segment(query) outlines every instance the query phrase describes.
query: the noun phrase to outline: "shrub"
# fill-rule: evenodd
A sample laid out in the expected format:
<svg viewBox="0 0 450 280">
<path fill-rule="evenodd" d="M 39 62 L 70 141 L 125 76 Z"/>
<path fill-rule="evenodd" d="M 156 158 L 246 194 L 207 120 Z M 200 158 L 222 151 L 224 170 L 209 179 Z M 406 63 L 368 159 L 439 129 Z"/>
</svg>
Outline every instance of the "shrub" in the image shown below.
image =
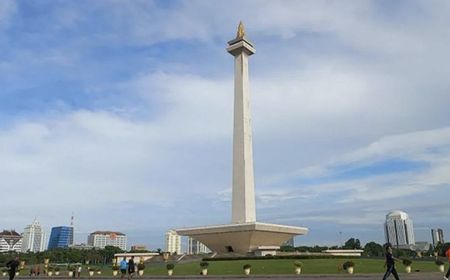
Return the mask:
<svg viewBox="0 0 450 280">
<path fill-rule="evenodd" d="M 406 266 L 410 266 L 412 263 L 412 261 L 408 259 L 403 259 L 402 262 L 403 265 Z"/>
<path fill-rule="evenodd" d="M 173 270 L 175 266 L 175 265 L 171 263 L 170 263 L 166 265 L 167 270 Z"/>
<path fill-rule="evenodd" d="M 265 255 L 267 256 L 254 256 L 232 257 L 225 257 L 205 258 L 201 259 L 204 261 L 219 261 L 240 260 L 250 260 L 281 259 L 295 259 L 293 260 L 302 259 L 343 259 L 343 257 L 341 256 L 325 256 L 303 255 L 281 255 L 269 256 Z M 344 257 L 347 259 L 355 259 L 360 257 Z"/>
<path fill-rule="evenodd" d="M 296 261 L 295 260 L 294 265 L 296 268 L 301 268 L 303 266 L 302 262 L 298 261 Z"/>
<path fill-rule="evenodd" d="M 439 266 L 444 265 L 444 262 L 438 259 L 435 261 L 435 264 Z"/>
<path fill-rule="evenodd" d="M 201 268 L 206 269 L 209 265 L 209 263 L 207 262 L 201 262 L 200 264 Z"/>
<path fill-rule="evenodd" d="M 251 267 L 251 265 L 249 264 L 245 264 L 243 267 L 244 271 L 246 269 L 250 269 Z"/>
<path fill-rule="evenodd" d="M 347 261 L 345 262 L 344 262 L 342 266 L 344 270 L 346 270 L 350 267 L 354 267 L 354 263 L 351 261 Z"/>
<path fill-rule="evenodd" d="M 137 266 L 138 270 L 144 270 L 145 268 L 145 264 L 143 263 L 139 263 Z"/>
</svg>

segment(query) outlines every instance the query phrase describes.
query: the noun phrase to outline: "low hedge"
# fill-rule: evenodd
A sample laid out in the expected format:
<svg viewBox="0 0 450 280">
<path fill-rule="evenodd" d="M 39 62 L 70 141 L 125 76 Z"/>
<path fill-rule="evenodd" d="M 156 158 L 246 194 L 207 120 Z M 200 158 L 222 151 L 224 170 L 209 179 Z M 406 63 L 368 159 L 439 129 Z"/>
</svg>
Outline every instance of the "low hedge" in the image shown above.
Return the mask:
<svg viewBox="0 0 450 280">
<path fill-rule="evenodd" d="M 362 257 L 357 257 L 335 256 L 327 256 L 305 255 L 288 255 L 284 256 L 276 255 L 274 256 L 252 256 L 230 257 L 225 257 L 207 258 L 203 258 L 202 261 L 222 261 L 243 260 L 260 260 L 281 259 L 357 259 Z"/>
</svg>

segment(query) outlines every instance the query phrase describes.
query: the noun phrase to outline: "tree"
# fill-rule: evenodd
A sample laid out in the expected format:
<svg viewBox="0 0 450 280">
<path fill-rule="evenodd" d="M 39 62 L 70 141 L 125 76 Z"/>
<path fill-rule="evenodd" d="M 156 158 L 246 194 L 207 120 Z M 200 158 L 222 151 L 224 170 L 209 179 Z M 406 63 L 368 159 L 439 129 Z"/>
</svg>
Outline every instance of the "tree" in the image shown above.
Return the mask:
<svg viewBox="0 0 450 280">
<path fill-rule="evenodd" d="M 394 248 L 393 251 L 394 256 L 396 256 L 398 258 L 405 258 L 403 257 L 409 258 L 413 258 L 417 256 L 417 255 L 416 251 L 408 249 L 398 249 Z"/>
<path fill-rule="evenodd" d="M 346 241 L 343 247 L 345 249 L 361 249 L 360 241 L 359 239 L 351 238 L 350 239 Z"/>
<path fill-rule="evenodd" d="M 109 263 L 112 262 L 113 259 L 115 254 L 119 253 L 123 253 L 124 251 L 118 247 L 112 246 L 105 246 L 105 248 L 104 249 L 100 251 L 100 255 L 101 255 L 105 263 Z"/>
<path fill-rule="evenodd" d="M 294 252 L 295 250 L 296 249 L 292 246 L 281 246 L 280 249 L 280 251 L 285 252 Z"/>
<path fill-rule="evenodd" d="M 434 254 L 434 250 L 433 246 L 429 246 L 429 248 L 425 254 L 427 255 L 425 256 L 433 256 Z"/>
<path fill-rule="evenodd" d="M 301 252 L 322 252 L 324 250 L 330 249 L 329 248 L 325 246 L 321 246 L 315 245 L 314 247 L 306 246 L 301 246 L 295 247 L 295 250 Z"/>
<path fill-rule="evenodd" d="M 380 257 L 384 255 L 384 251 L 383 246 L 373 241 L 368 243 L 364 246 L 364 255 L 370 257 Z"/>
<path fill-rule="evenodd" d="M 435 250 L 434 251 L 438 253 L 439 256 L 445 256 L 445 252 L 450 248 L 450 243 L 445 243 L 443 244 L 439 242 L 435 248 Z"/>
</svg>

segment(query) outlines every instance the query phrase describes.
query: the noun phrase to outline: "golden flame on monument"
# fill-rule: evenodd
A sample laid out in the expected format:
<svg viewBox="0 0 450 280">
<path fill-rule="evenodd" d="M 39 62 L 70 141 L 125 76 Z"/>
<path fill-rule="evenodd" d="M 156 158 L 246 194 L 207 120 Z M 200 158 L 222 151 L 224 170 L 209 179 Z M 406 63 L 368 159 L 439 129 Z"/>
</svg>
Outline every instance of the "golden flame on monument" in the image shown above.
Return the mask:
<svg viewBox="0 0 450 280">
<path fill-rule="evenodd" d="M 245 35 L 245 31 L 244 26 L 241 20 L 240 23 L 239 22 L 236 38 L 242 39 L 240 38 L 243 38 Z"/>
</svg>

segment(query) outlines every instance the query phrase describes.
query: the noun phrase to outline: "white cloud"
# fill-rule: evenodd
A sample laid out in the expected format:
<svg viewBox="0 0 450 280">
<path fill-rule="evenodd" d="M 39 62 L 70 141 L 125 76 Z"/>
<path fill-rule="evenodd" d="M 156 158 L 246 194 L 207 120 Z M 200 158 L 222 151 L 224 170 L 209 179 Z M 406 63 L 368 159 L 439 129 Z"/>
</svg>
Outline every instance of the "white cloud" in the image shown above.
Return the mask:
<svg viewBox="0 0 450 280">
<path fill-rule="evenodd" d="M 357 162 L 363 162 L 369 160 L 379 160 L 385 158 L 393 158 L 397 157 L 402 158 L 406 157 L 412 160 L 426 160 L 439 161 L 439 159 L 433 151 L 436 149 L 442 150 L 443 149 L 448 150 L 450 145 L 450 127 L 444 127 L 446 128 L 421 131 L 417 131 L 398 135 L 386 136 L 364 148 L 359 149 L 345 157 L 344 161 L 348 163 Z"/>
<path fill-rule="evenodd" d="M 151 104 L 155 100 L 161 104 L 161 107 L 165 108 L 164 116 L 158 119 L 158 126 L 164 130 L 166 136 L 177 141 L 192 141 L 213 140 L 216 138 L 231 137 L 232 111 L 233 98 L 232 91 L 232 80 L 212 80 L 197 76 L 186 74 L 181 75 L 157 72 L 155 73 L 144 74 L 121 86 L 131 94 L 137 94 Z"/>
<path fill-rule="evenodd" d="M 333 223 L 337 225 L 369 225 L 374 226 L 381 225 L 387 212 L 397 208 L 406 210 L 417 224 L 429 226 L 436 225 L 443 226 L 442 214 L 450 211 L 445 199 L 449 194 L 450 176 L 448 171 L 450 167 L 450 128 L 446 128 L 388 136 L 354 152 L 342 156 L 320 166 L 314 166 L 312 170 L 319 170 L 319 172 L 300 171 L 287 177 L 280 175 L 263 187 L 263 192 L 276 194 L 269 200 L 262 200 L 259 206 L 265 218 L 275 222 L 286 222 L 315 227 L 322 222 Z M 371 166 L 385 162 L 387 165 L 390 160 L 398 160 L 408 162 L 421 162 L 420 168 L 411 170 L 407 168 L 403 171 L 391 171 L 387 169 L 383 172 L 377 172 L 375 167 L 373 174 L 339 176 L 343 167 L 348 170 L 355 168 L 366 168 L 370 171 Z M 273 209 L 283 209 L 276 214 Z M 427 209 L 434 209 L 427 216 Z"/>
<path fill-rule="evenodd" d="M 3 206 L 13 211 L 19 206 L 22 210 L 21 218 L 9 222 L 26 224 L 31 216 L 35 216 L 34 207 L 39 207 L 43 223 L 48 223 L 55 208 L 68 213 L 74 209 L 82 216 L 86 216 L 87 212 L 101 209 L 113 211 L 132 205 L 147 209 L 169 209 L 190 195 L 199 196 L 200 193 L 206 197 L 229 184 L 228 179 L 229 162 L 224 160 L 222 145 L 231 150 L 231 141 L 222 142 L 231 139 L 231 113 L 232 95 L 227 92 L 225 82 L 210 81 L 200 77 L 156 73 L 142 76 L 121 86 L 126 90 L 145 98 L 150 97 L 150 93 L 158 95 L 167 108 L 154 119 L 139 120 L 123 114 L 117 114 L 105 111 L 94 111 L 82 110 L 28 120 L 24 119 L 2 129 L 0 135 L 0 174 L 12 197 L 21 197 L 19 204 L 17 200 L 6 200 Z M 92 222 L 85 221 L 84 230 L 91 230 L 104 211 L 92 214 Z M 166 216 L 154 217 L 156 225 L 166 220 Z M 122 215 L 111 217 L 111 221 L 123 219 Z M 211 158 L 211 151 L 218 151 L 216 159 Z M 135 214 L 143 219 L 147 212 Z M 27 196 L 21 196 L 25 189 Z"/>
</svg>

